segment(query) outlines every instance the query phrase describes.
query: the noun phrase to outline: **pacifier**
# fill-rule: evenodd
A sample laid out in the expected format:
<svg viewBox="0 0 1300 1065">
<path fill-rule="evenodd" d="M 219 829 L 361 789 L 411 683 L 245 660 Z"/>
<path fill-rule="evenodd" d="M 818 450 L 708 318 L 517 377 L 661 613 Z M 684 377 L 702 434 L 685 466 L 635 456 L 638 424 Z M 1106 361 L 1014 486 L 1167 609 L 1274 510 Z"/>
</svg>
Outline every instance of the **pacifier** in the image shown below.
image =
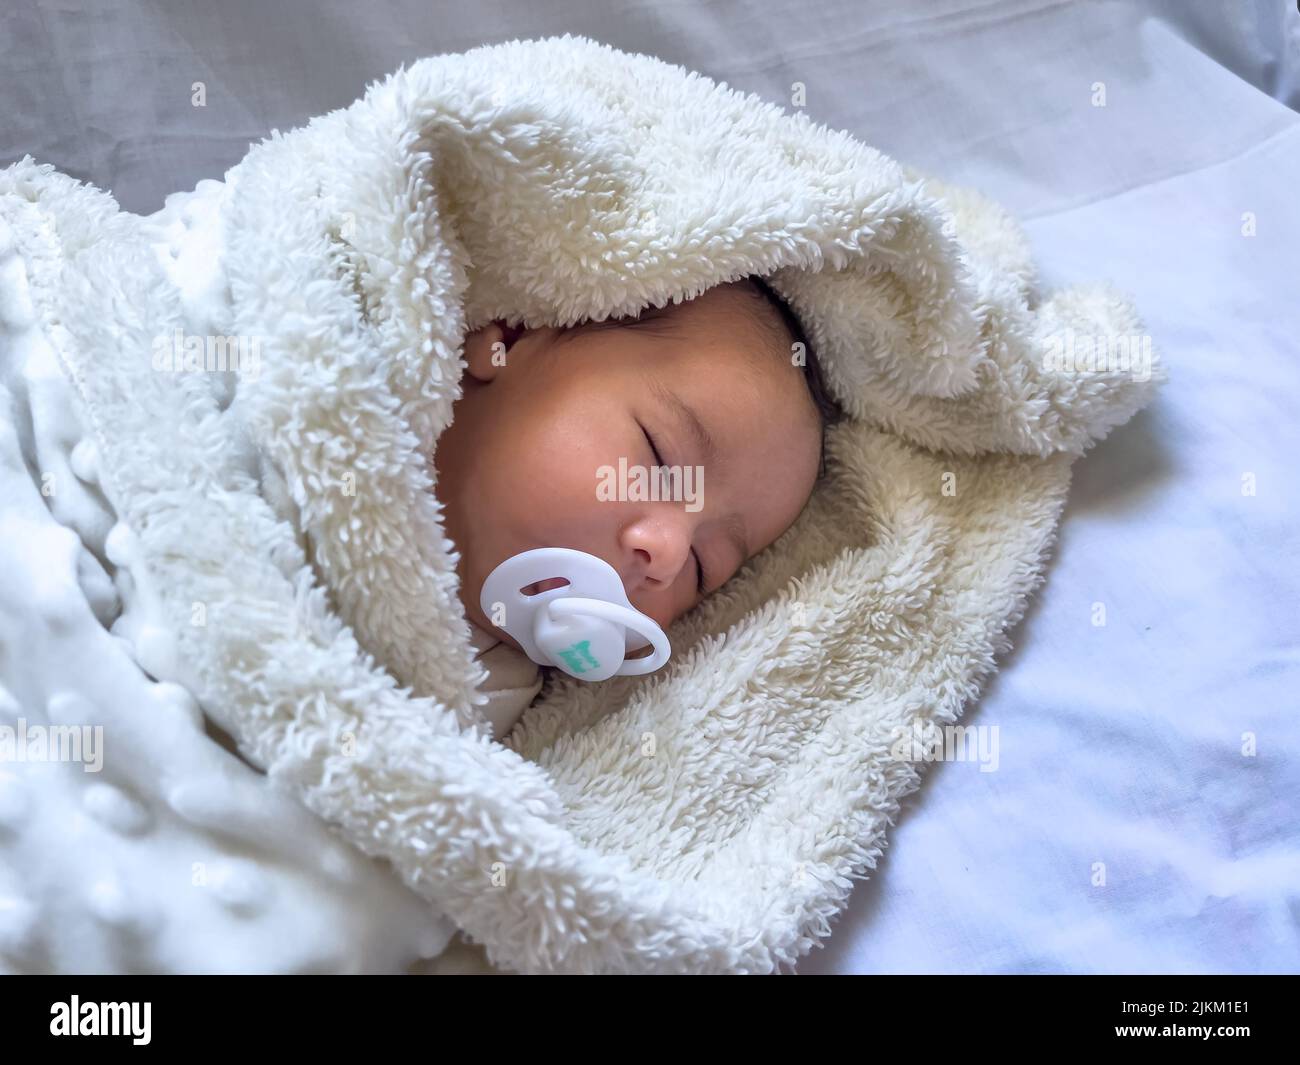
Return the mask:
<svg viewBox="0 0 1300 1065">
<path fill-rule="evenodd" d="M 581 551 L 567 548 L 538 548 L 519 553 L 499 564 L 485 579 L 479 601 L 484 614 L 492 619 L 497 603 L 504 607 L 504 620 L 497 626 L 514 638 L 535 664 L 558 667 L 581 681 L 601 681 L 615 675 L 643 675 L 659 669 L 671 655 L 670 643 L 659 624 L 631 606 L 618 572 L 601 558 Z M 569 584 L 528 595 L 521 589 L 556 578 L 566 579 Z M 652 644 L 654 653 L 638 659 L 626 659 L 626 654 Z"/>
</svg>

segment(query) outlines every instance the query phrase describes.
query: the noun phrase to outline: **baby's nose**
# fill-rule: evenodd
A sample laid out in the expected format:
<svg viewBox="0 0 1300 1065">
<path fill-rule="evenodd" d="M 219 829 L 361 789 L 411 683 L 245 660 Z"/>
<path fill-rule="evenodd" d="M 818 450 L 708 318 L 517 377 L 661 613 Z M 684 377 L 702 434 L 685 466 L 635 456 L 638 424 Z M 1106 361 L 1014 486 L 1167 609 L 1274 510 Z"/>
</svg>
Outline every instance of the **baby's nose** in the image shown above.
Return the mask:
<svg viewBox="0 0 1300 1065">
<path fill-rule="evenodd" d="M 690 558 L 690 530 L 675 517 L 655 511 L 622 528 L 620 546 L 624 552 L 624 567 L 619 567 L 629 594 L 634 590 L 659 591 L 672 585 Z"/>
<path fill-rule="evenodd" d="M 629 582 L 625 580 L 625 584 L 636 583 L 648 590 L 655 591 L 668 587 L 673 583 L 681 568 L 681 560 L 671 546 L 665 545 L 656 550 L 638 549 L 638 555 L 645 556 L 641 570 L 642 576 L 640 581 Z"/>
</svg>

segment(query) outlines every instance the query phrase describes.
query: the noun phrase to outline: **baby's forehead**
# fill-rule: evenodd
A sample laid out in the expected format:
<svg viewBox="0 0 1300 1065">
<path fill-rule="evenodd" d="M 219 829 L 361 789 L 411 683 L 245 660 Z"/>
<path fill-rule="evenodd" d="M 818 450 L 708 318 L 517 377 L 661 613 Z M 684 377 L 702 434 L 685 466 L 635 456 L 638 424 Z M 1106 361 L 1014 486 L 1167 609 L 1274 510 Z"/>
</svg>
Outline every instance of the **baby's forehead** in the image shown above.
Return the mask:
<svg viewBox="0 0 1300 1065">
<path fill-rule="evenodd" d="M 770 347 L 776 324 L 762 300 L 747 292 L 730 285 L 714 287 L 689 300 L 646 309 L 627 323 L 631 328 L 654 330 L 663 333 L 727 342 L 731 345 L 743 344 Z"/>
<path fill-rule="evenodd" d="M 715 286 L 681 303 L 669 303 L 664 309 L 680 320 L 715 320 L 719 318 L 746 319 L 760 318 L 763 308 L 762 301 L 739 284 L 730 283 Z"/>
</svg>

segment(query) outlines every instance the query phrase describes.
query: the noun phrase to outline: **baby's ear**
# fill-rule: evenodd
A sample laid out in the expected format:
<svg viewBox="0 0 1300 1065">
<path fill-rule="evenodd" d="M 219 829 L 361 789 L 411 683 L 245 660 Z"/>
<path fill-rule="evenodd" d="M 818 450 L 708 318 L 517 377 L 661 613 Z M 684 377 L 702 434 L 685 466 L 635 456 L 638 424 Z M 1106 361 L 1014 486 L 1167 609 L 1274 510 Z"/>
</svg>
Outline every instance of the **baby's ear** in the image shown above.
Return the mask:
<svg viewBox="0 0 1300 1065">
<path fill-rule="evenodd" d="M 468 372 L 476 379 L 485 383 L 492 380 L 506 363 L 509 350 L 523 330 L 506 326 L 503 321 L 497 320 L 466 335 L 464 345 L 464 354 Z"/>
</svg>

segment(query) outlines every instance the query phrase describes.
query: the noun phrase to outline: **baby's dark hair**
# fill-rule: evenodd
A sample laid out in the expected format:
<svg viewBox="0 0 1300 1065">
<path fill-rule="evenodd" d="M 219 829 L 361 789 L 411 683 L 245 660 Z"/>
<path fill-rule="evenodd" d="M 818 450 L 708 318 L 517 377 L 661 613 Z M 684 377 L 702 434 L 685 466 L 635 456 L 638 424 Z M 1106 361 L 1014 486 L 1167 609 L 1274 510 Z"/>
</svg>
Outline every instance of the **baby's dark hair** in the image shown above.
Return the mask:
<svg viewBox="0 0 1300 1065">
<path fill-rule="evenodd" d="M 845 413 L 827 387 L 819 359 L 798 318 L 784 299 L 777 294 L 762 276 L 754 274 L 741 279 L 734 284 L 779 311 L 781 321 L 780 326 L 768 316 L 761 317 L 761 325 L 773 346 L 783 348 L 788 356 L 792 355 L 796 344 L 801 345 L 804 357 L 803 372 L 804 380 L 819 416 L 821 437 L 819 455 L 818 478 L 825 475 L 826 441 L 828 427 L 842 419 Z"/>
</svg>

